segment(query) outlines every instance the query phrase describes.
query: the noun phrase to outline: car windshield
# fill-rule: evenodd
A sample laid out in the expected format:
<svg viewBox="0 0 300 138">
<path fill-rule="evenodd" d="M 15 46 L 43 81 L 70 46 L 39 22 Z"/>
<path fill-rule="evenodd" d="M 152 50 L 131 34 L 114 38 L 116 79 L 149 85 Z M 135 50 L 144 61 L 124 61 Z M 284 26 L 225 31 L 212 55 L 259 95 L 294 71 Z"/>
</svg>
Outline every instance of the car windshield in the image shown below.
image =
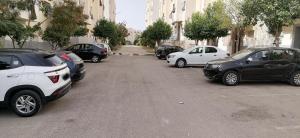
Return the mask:
<svg viewBox="0 0 300 138">
<path fill-rule="evenodd" d="M 232 56 L 230 57 L 237 60 L 240 59 L 241 59 L 252 53 L 254 50 L 248 49 L 244 49 L 246 50 L 243 50 L 237 53 Z"/>
<path fill-rule="evenodd" d="M 191 47 L 191 48 L 186 49 L 181 52 L 185 53 L 188 53 L 194 49 L 195 49 L 195 47 Z"/>
</svg>

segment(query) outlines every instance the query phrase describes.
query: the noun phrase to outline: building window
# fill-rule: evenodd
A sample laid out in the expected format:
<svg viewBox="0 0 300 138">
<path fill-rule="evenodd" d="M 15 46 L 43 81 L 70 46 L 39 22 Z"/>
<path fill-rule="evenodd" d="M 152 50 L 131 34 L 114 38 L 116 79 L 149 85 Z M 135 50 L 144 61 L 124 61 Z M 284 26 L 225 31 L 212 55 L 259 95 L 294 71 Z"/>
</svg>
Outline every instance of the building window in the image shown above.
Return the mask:
<svg viewBox="0 0 300 138">
<path fill-rule="evenodd" d="M 172 14 L 173 13 L 177 12 L 176 11 L 176 8 L 174 3 L 173 6 Z"/>
<path fill-rule="evenodd" d="M 184 1 L 182 11 L 185 11 L 186 9 L 186 1 Z"/>
</svg>

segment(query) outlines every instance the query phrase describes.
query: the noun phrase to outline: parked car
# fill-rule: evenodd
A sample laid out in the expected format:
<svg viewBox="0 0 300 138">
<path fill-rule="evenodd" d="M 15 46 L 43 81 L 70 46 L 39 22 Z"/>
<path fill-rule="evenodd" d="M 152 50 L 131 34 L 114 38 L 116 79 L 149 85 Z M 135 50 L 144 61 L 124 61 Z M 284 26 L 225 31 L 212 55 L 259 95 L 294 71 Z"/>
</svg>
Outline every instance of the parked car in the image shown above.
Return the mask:
<svg viewBox="0 0 300 138">
<path fill-rule="evenodd" d="M 106 58 L 107 58 L 107 50 L 101 46 L 96 44 L 82 43 L 83 44 L 79 44 L 73 45 L 65 49 L 67 51 L 71 51 L 77 55 L 84 60 L 89 60 L 93 62 L 93 63 L 97 63 Z"/>
<path fill-rule="evenodd" d="M 212 46 L 196 46 L 185 50 L 182 52 L 178 52 L 170 54 L 167 57 L 167 62 L 171 65 L 181 68 L 185 67 L 189 65 L 204 65 L 209 61 L 227 57 L 229 54 L 226 52 L 216 47 Z"/>
<path fill-rule="evenodd" d="M 71 88 L 70 71 L 66 64 L 57 56 L 53 53 L 49 53 L 44 51 L 27 49 L 0 49 L 0 76 L 1 80 L 0 87 L 0 105 L 9 107 L 18 115 L 24 117 L 29 117 L 35 115 L 42 107 L 46 103 L 57 99 L 65 95 L 69 90 Z"/>
<path fill-rule="evenodd" d="M 55 53 L 59 56 L 62 60 L 66 62 L 71 73 L 70 72 L 72 82 L 76 82 L 81 80 L 85 77 L 85 73 L 86 71 L 84 65 L 84 63 L 82 59 L 72 52 L 68 51 L 59 51 Z"/>
<path fill-rule="evenodd" d="M 155 51 L 155 54 L 158 59 L 166 59 L 167 55 L 171 54 L 171 53 L 183 51 L 184 49 L 178 46 L 162 45 L 163 46 L 159 46 Z"/>
<path fill-rule="evenodd" d="M 114 54 L 113 53 L 109 45 L 110 44 L 102 43 L 97 44 L 99 45 L 107 50 L 107 54 L 110 55 Z"/>
<path fill-rule="evenodd" d="M 225 85 L 232 86 L 237 85 L 241 81 L 282 81 L 282 80 L 290 82 L 293 85 L 300 86 L 300 51 L 296 49 L 282 48 L 249 48 L 238 53 L 232 56 L 225 59 L 221 59 L 208 62 L 204 69 L 204 73 L 207 78 L 214 80 L 221 80 Z"/>
</svg>

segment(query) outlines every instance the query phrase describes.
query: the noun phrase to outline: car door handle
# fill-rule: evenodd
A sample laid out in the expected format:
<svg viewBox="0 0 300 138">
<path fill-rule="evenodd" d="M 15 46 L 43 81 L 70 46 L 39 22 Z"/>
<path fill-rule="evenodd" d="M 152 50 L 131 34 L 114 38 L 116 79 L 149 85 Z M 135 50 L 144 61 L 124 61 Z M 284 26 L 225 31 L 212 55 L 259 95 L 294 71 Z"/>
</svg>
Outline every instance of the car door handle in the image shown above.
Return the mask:
<svg viewBox="0 0 300 138">
<path fill-rule="evenodd" d="M 20 75 L 12 74 L 14 75 L 7 75 L 7 78 L 16 78 Z"/>
<path fill-rule="evenodd" d="M 218 55 L 213 55 L 216 56 Z"/>
<path fill-rule="evenodd" d="M 202 56 L 201 54 L 200 56 Z"/>
</svg>

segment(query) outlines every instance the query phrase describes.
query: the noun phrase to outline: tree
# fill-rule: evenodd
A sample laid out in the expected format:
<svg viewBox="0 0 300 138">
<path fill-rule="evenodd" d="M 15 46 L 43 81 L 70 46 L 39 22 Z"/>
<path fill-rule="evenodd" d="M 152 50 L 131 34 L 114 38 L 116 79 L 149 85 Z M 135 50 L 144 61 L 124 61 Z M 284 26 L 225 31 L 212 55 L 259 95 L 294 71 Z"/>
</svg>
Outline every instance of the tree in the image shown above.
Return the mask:
<svg viewBox="0 0 300 138">
<path fill-rule="evenodd" d="M 206 39 L 207 39 L 207 32 L 205 31 L 206 29 L 206 21 L 205 23 L 206 18 L 205 15 L 198 12 L 193 14 L 191 20 L 188 20 L 185 25 L 184 30 L 184 35 L 188 38 L 192 40 L 195 40 L 195 44 L 198 45 L 198 42 L 203 40 Z"/>
<path fill-rule="evenodd" d="M 245 36 L 246 27 L 250 25 L 245 21 L 245 18 L 243 14 L 242 13 L 242 4 L 243 0 L 227 0 L 225 1 L 226 5 L 225 4 L 226 13 L 228 14 L 232 21 L 231 37 L 232 43 L 232 53 L 235 53 L 241 50 L 241 48 L 243 45 L 243 40 Z"/>
<path fill-rule="evenodd" d="M 282 32 L 283 27 L 285 26 L 289 26 L 293 24 L 294 24 L 295 19 L 300 17 L 300 1 L 298 0 L 245 0 L 243 3 L 242 7 L 242 11 L 245 17 L 246 17 L 246 21 L 250 24 L 255 25 L 260 21 L 261 21 L 263 25 L 264 23 L 268 29 L 268 32 L 274 36 L 275 37 L 274 42 L 274 43 L 278 48 L 280 44 L 280 36 Z"/>
<path fill-rule="evenodd" d="M 184 28 L 186 30 L 185 31 L 184 35 L 190 39 L 195 40 L 195 44 L 198 45 L 198 43 L 201 39 L 201 41 L 205 39 L 212 45 L 218 46 L 218 39 L 221 37 L 227 36 L 229 31 L 231 27 L 231 20 L 225 11 L 225 7 L 224 3 L 220 0 L 219 0 L 208 6 L 204 13 L 202 13 L 198 12 L 193 14 L 191 20 L 188 20 Z"/>
<path fill-rule="evenodd" d="M 152 27 L 151 25 L 147 27 L 146 30 L 143 31 L 140 37 L 140 43 L 142 46 L 146 46 L 154 48 L 155 47 L 156 41 L 154 40 L 150 37 L 150 32 L 152 28 Z"/>
<path fill-rule="evenodd" d="M 223 1 L 222 0 L 218 0 L 211 5 L 209 5 L 205 11 L 207 30 L 207 37 L 209 41 L 210 39 L 210 44 L 213 45 L 218 46 L 218 40 L 220 37 L 224 37 L 227 36 L 229 31 L 231 27 L 231 21 L 230 17 L 226 14 L 225 9 L 225 5 Z"/>
<path fill-rule="evenodd" d="M 85 36 L 88 31 L 86 28 L 86 17 L 83 13 L 83 7 L 79 6 L 76 5 L 76 3 L 70 0 L 64 0 L 64 2 L 58 5 L 55 5 L 53 10 L 52 19 L 49 26 L 46 29 L 43 35 L 43 40 L 48 41 L 51 45 L 53 49 L 57 49 L 58 47 L 62 47 L 67 46 L 70 40 L 70 37 L 75 36 Z"/>
<path fill-rule="evenodd" d="M 156 42 L 159 46 L 161 42 L 161 40 L 166 40 L 170 38 L 172 34 L 172 27 L 161 19 L 159 19 L 150 26 L 147 29 L 147 33 L 149 38 L 152 40 L 156 41 Z"/>
<path fill-rule="evenodd" d="M 34 25 L 31 25 L 32 21 L 36 19 L 36 15 L 34 6 L 37 1 L 35 0 L 20 0 L 16 1 L 6 0 L 2 0 L 0 3 L 0 24 L 5 27 L 3 27 L 0 31 L 1 31 L 1 36 L 7 36 L 11 38 L 12 42 L 14 48 L 16 48 L 16 44 L 20 47 L 18 48 L 23 48 L 27 40 L 34 37 L 34 33 L 40 30 L 40 25 L 44 22 L 39 22 Z M 18 20 L 20 10 L 21 11 L 26 11 L 28 14 L 28 19 L 25 25 L 24 25 L 22 21 Z"/>
<path fill-rule="evenodd" d="M 106 19 L 102 19 L 98 21 L 97 22 L 93 30 L 93 32 L 94 36 L 99 38 L 100 39 L 104 42 L 107 42 L 107 40 L 112 38 L 115 37 L 116 37 L 117 31 L 116 33 L 117 29 L 115 23 L 107 20 Z"/>
</svg>

